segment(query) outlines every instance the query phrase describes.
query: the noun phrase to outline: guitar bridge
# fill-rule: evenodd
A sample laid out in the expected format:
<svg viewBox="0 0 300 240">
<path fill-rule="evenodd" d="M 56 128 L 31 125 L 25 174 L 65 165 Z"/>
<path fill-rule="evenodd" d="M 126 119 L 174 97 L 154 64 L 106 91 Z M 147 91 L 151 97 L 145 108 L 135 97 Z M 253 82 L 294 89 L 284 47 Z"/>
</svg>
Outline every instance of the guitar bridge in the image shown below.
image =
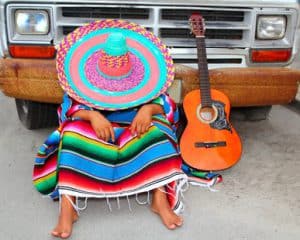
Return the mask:
<svg viewBox="0 0 300 240">
<path fill-rule="evenodd" d="M 222 147 L 226 146 L 226 142 L 224 141 L 219 141 L 215 142 L 195 142 L 194 145 L 196 148 L 209 148 L 218 147 Z"/>
</svg>

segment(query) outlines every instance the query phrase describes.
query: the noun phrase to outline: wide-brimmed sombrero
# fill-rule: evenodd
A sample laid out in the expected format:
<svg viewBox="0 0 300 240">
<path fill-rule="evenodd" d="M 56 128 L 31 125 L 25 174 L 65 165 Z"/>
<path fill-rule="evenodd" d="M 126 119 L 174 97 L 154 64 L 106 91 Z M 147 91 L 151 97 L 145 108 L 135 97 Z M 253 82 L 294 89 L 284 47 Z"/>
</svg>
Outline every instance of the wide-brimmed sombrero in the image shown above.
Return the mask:
<svg viewBox="0 0 300 240">
<path fill-rule="evenodd" d="M 159 38 L 144 28 L 134 23 L 123 20 L 103 20 L 94 22 L 78 28 L 64 38 L 58 47 L 57 56 L 57 66 L 59 83 L 67 94 L 79 102 L 98 109 L 113 110 L 118 110 L 133 107 L 150 101 L 166 91 L 171 84 L 174 78 L 174 69 L 172 59 L 166 47 Z"/>
</svg>

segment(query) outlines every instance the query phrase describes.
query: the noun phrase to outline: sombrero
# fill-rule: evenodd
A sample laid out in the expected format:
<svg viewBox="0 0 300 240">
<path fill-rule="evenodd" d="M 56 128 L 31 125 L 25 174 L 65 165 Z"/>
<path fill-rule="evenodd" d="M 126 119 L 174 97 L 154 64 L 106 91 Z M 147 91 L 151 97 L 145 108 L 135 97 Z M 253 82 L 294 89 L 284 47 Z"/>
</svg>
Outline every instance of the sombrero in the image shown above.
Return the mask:
<svg viewBox="0 0 300 240">
<path fill-rule="evenodd" d="M 102 110 L 118 110 L 133 107 L 150 101 L 166 91 L 171 84 L 174 78 L 174 69 L 172 59 L 166 47 L 159 38 L 144 28 L 134 23 L 123 20 L 100 20 L 78 28 L 66 36 L 61 42 L 58 47 L 56 64 L 58 72 L 58 78 L 61 86 L 66 93 L 77 101 L 86 105 Z"/>
</svg>

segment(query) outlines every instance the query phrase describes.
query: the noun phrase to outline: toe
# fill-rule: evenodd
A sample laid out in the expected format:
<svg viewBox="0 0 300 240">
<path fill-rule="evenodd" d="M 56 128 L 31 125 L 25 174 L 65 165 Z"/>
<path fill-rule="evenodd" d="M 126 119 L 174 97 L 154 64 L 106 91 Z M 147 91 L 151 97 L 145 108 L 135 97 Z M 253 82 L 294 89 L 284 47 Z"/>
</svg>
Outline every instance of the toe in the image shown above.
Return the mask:
<svg viewBox="0 0 300 240">
<path fill-rule="evenodd" d="M 54 230 L 50 233 L 55 237 L 59 237 L 60 233 L 56 230 Z"/>
<path fill-rule="evenodd" d="M 66 232 L 62 232 L 64 233 L 61 233 L 60 237 L 63 239 L 66 239 L 70 237 L 71 233 Z"/>
<path fill-rule="evenodd" d="M 171 230 L 174 230 L 176 227 L 176 225 L 174 224 L 170 224 L 166 226 Z"/>
<path fill-rule="evenodd" d="M 181 226 L 183 225 L 183 219 L 179 217 L 178 216 L 177 222 L 176 220 L 175 224 L 180 227 Z"/>
</svg>

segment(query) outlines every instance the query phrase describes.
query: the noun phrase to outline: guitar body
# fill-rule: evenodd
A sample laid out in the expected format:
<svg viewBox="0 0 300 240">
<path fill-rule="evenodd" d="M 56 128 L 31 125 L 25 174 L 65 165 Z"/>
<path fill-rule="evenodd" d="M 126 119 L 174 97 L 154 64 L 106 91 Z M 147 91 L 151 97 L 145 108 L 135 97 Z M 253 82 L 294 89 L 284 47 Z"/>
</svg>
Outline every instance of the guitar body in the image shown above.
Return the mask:
<svg viewBox="0 0 300 240">
<path fill-rule="evenodd" d="M 199 118 L 200 105 L 199 100 L 201 96 L 200 90 L 196 90 L 192 91 L 186 95 L 183 102 L 183 106 L 187 119 L 187 125 L 181 137 L 180 144 L 181 153 L 184 160 L 188 165 L 196 169 L 203 170 L 222 170 L 228 168 L 237 163 L 240 158 L 242 150 L 242 145 L 239 136 L 229 121 L 230 109 L 230 102 L 226 95 L 219 91 L 211 88 L 211 97 L 213 104 L 212 104 L 218 113 L 217 119 L 209 123 L 201 121 Z"/>
</svg>

